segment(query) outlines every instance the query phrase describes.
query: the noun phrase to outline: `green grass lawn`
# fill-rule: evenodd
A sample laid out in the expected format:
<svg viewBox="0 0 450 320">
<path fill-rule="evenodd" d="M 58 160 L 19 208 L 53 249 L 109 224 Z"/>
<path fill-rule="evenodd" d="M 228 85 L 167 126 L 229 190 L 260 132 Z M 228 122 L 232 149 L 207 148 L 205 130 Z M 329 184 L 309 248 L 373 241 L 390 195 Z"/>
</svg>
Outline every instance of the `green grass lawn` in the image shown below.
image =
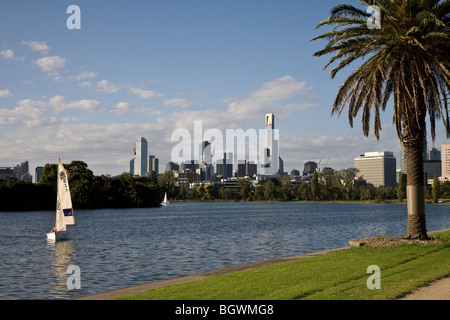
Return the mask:
<svg viewBox="0 0 450 320">
<path fill-rule="evenodd" d="M 284 300 L 301 299 L 324 300 L 355 299 L 359 300 L 376 299 L 396 299 L 417 288 L 428 284 L 433 281 L 450 275 L 450 231 L 432 235 L 442 240 L 441 244 L 406 244 L 393 247 L 369 247 L 353 248 L 335 252 L 321 256 L 286 262 L 274 265 L 227 274 L 185 283 L 149 290 L 134 294 L 120 297 L 119 299 L 146 300 L 198 300 Z M 367 288 L 367 281 L 372 274 L 365 273 L 370 265 L 377 265 L 381 271 L 381 289 L 371 290 Z"/>
</svg>

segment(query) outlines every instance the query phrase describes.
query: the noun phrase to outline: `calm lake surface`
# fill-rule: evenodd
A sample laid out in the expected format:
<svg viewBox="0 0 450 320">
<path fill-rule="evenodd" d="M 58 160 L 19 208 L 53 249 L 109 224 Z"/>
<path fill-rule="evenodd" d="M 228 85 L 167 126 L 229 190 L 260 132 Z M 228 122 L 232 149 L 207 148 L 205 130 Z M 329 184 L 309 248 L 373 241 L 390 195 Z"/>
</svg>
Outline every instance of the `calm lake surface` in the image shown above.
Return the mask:
<svg viewBox="0 0 450 320">
<path fill-rule="evenodd" d="M 55 211 L 23 212 L 0 212 L 0 299 L 65 299 L 148 282 L 203 272 L 236 265 L 339 247 L 348 245 L 348 240 L 379 235 L 400 236 L 406 231 L 406 205 L 376 204 L 281 203 L 220 203 L 175 202 L 166 207 L 145 209 L 75 210 L 76 225 L 68 227 L 70 234 L 69 240 L 54 243 L 46 241 L 46 234 L 54 225 Z M 450 206 L 427 206 L 427 228 L 431 231 L 450 227 Z M 81 273 L 81 289 L 68 290 L 66 282 L 69 276 L 66 272 L 70 265 L 79 266 Z"/>
</svg>

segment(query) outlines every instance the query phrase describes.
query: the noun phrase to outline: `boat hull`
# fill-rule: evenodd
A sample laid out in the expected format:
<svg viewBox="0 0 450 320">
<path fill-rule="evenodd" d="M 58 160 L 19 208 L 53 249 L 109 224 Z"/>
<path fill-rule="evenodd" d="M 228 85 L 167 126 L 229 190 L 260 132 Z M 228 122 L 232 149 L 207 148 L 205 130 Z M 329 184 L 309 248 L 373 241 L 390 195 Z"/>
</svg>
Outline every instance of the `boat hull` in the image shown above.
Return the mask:
<svg viewBox="0 0 450 320">
<path fill-rule="evenodd" d="M 47 233 L 47 240 L 52 241 L 56 241 L 67 238 L 66 237 L 66 233 L 64 232 L 50 232 L 52 233 Z"/>
</svg>

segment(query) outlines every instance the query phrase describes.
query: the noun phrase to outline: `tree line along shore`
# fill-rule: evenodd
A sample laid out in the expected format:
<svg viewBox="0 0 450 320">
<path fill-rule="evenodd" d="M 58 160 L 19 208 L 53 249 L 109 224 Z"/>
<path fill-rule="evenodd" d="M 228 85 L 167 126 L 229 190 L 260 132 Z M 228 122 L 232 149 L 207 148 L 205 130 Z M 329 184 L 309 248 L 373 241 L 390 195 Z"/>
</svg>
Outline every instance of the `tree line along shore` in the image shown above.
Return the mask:
<svg viewBox="0 0 450 320">
<path fill-rule="evenodd" d="M 259 181 L 256 186 L 248 179 L 239 179 L 235 188 L 226 188 L 219 185 L 215 186 L 208 184 L 189 189 L 177 186 L 173 172 L 166 172 L 157 176 L 154 171 L 147 177 L 134 177 L 128 173 L 124 173 L 116 177 L 95 176 L 86 163 L 79 161 L 73 161 L 69 164 L 64 164 L 68 175 L 74 209 L 124 208 L 156 207 L 160 205 L 166 191 L 170 199 L 183 200 L 210 201 L 214 200 L 235 201 L 360 201 L 382 202 L 387 201 L 402 202 L 406 200 L 406 178 L 400 174 L 398 186 L 394 188 L 386 187 L 375 188 L 364 183 L 360 180 L 355 180 L 356 172 L 354 168 L 339 170 L 328 170 L 314 173 L 311 181 L 293 185 L 289 176 L 283 176 L 279 178 L 269 178 Z M 14 179 L 0 180 L 0 211 L 54 210 L 56 205 L 56 186 L 57 164 L 46 164 L 39 183 L 24 182 Z M 440 183 L 436 180 L 433 186 L 427 187 L 426 198 L 429 203 L 437 203 L 443 199 L 450 199 L 450 182 Z"/>
</svg>

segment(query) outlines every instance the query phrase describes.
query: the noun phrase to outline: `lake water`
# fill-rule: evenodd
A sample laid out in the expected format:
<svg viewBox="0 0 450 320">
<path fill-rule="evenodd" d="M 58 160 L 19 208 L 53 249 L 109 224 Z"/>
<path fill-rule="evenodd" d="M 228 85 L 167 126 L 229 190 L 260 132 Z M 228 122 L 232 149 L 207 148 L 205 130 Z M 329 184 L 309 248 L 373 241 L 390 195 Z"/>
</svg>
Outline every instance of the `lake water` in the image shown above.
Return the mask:
<svg viewBox="0 0 450 320">
<path fill-rule="evenodd" d="M 236 265 L 334 248 L 348 245 L 348 240 L 379 235 L 398 236 L 406 231 L 406 205 L 376 204 L 281 203 L 193 202 L 175 202 L 166 207 L 143 209 L 75 210 L 76 225 L 69 227 L 69 240 L 54 243 L 46 241 L 46 234 L 54 225 L 55 211 L 25 212 L 0 212 L 0 299 L 65 299 L 143 283 L 213 270 Z M 427 230 L 450 228 L 450 206 L 427 206 Z M 71 265 L 79 266 L 81 273 L 81 289 L 68 290 L 66 282 L 69 276 L 66 269 Z"/>
</svg>

